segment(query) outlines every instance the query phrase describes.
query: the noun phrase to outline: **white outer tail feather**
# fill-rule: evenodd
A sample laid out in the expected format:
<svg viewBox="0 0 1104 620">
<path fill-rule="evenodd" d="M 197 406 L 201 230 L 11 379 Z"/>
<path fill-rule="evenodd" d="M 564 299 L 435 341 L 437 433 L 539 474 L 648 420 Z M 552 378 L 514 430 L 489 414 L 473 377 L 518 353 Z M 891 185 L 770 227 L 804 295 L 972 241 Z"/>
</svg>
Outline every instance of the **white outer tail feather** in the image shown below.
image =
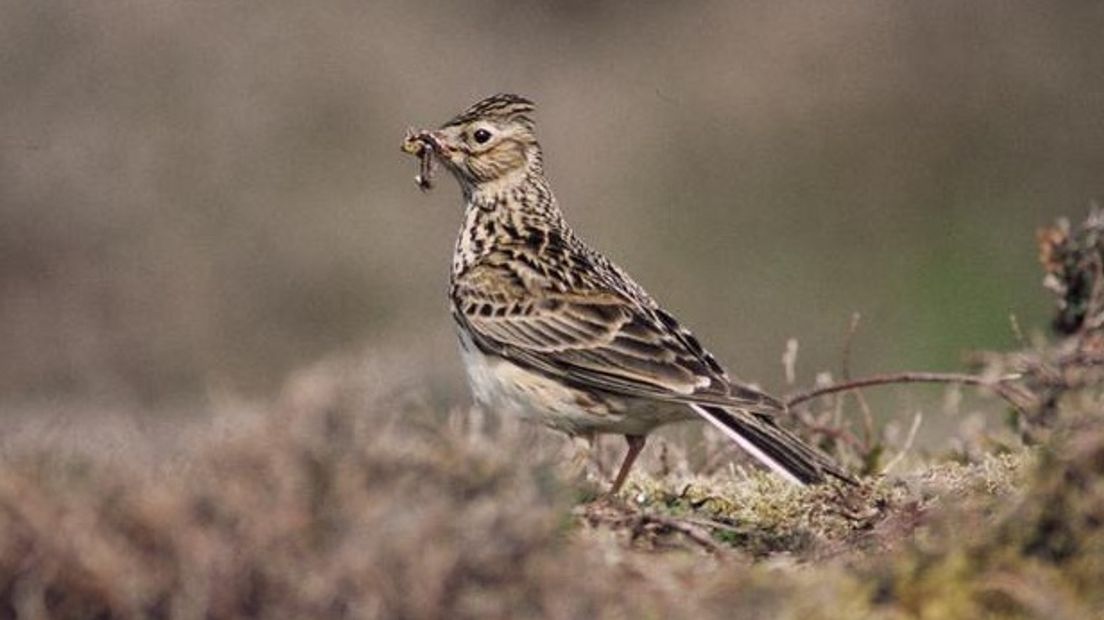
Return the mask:
<svg viewBox="0 0 1104 620">
<path fill-rule="evenodd" d="M 700 406 L 695 404 L 689 404 L 693 410 L 735 442 L 743 449 L 783 478 L 799 486 L 805 486 L 805 484 L 793 474 L 746 439 L 720 421 L 716 416 Z"/>
</svg>

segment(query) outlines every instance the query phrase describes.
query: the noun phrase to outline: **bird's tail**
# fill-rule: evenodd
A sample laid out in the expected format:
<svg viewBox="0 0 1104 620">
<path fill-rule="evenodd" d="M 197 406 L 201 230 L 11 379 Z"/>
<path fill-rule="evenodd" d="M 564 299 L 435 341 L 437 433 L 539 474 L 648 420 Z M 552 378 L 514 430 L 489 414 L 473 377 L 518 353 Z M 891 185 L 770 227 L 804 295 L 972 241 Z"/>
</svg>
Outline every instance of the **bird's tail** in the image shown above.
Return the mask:
<svg viewBox="0 0 1104 620">
<path fill-rule="evenodd" d="M 759 461 L 787 480 L 801 485 L 823 483 L 830 476 L 851 484 L 858 483 L 853 477 L 833 462 L 831 458 L 805 443 L 795 435 L 777 425 L 774 420 L 741 410 L 730 410 L 713 405 L 691 404 L 692 408 L 707 421 L 716 427 Z"/>
</svg>

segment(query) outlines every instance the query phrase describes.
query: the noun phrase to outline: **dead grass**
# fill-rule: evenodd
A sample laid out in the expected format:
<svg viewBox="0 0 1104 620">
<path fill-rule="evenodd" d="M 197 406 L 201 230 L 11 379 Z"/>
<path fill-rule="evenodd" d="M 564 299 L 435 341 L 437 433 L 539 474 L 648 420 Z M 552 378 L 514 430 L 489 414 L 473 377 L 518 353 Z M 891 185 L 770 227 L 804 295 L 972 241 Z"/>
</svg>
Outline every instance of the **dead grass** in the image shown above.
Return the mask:
<svg viewBox="0 0 1104 620">
<path fill-rule="evenodd" d="M 268 412 L 234 431 L 190 438 L 164 467 L 126 467 L 125 460 L 71 452 L 60 457 L 33 448 L 7 459 L 0 471 L 0 617 L 387 617 L 791 617 L 926 616 L 992 613 L 1030 615 L 1057 608 L 1063 617 L 1085 617 L 1103 602 L 1095 590 L 1102 571 L 1104 504 L 1104 429 L 1098 415 L 1085 416 L 1078 430 L 1044 449 L 987 457 L 973 463 L 936 462 L 894 478 L 869 479 L 859 489 L 796 489 L 765 474 L 729 467 L 701 476 L 681 466 L 663 475 L 640 473 L 619 499 L 577 503 L 578 485 L 564 483 L 554 445 L 534 450 L 530 433 L 401 401 L 380 404 L 379 388 L 357 379 L 362 365 L 338 361 L 303 373 Z"/>
</svg>

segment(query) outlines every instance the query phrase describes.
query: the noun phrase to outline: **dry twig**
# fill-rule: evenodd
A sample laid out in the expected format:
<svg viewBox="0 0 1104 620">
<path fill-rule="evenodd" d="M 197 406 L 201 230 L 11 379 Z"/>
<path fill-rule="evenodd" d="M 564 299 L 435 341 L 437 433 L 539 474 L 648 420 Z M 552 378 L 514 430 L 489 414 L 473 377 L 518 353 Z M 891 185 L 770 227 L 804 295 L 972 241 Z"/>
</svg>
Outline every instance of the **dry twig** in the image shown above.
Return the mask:
<svg viewBox="0 0 1104 620">
<path fill-rule="evenodd" d="M 825 395 L 880 385 L 914 383 L 925 383 L 962 384 L 990 388 L 1017 409 L 1022 411 L 1023 405 L 1014 398 L 1009 390 L 1005 389 L 1004 384 L 1021 379 L 1021 373 L 1008 374 L 993 380 L 984 377 L 959 373 L 913 372 L 903 372 L 899 373 L 880 374 L 803 391 L 789 397 L 786 401 L 786 406 L 791 408 L 797 405 Z"/>
</svg>

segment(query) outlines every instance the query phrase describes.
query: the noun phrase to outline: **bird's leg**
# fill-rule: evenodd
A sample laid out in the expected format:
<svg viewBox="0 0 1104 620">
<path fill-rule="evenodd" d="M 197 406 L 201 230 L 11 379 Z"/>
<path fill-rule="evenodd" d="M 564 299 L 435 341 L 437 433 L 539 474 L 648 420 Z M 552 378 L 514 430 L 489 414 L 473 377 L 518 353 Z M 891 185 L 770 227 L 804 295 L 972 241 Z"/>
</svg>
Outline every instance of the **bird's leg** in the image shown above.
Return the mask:
<svg viewBox="0 0 1104 620">
<path fill-rule="evenodd" d="M 610 491 L 610 495 L 616 495 L 620 490 L 631 468 L 637 457 L 644 447 L 646 442 L 646 437 L 642 435 L 624 435 L 628 446 L 628 450 L 626 454 L 616 478 Z"/>
</svg>

